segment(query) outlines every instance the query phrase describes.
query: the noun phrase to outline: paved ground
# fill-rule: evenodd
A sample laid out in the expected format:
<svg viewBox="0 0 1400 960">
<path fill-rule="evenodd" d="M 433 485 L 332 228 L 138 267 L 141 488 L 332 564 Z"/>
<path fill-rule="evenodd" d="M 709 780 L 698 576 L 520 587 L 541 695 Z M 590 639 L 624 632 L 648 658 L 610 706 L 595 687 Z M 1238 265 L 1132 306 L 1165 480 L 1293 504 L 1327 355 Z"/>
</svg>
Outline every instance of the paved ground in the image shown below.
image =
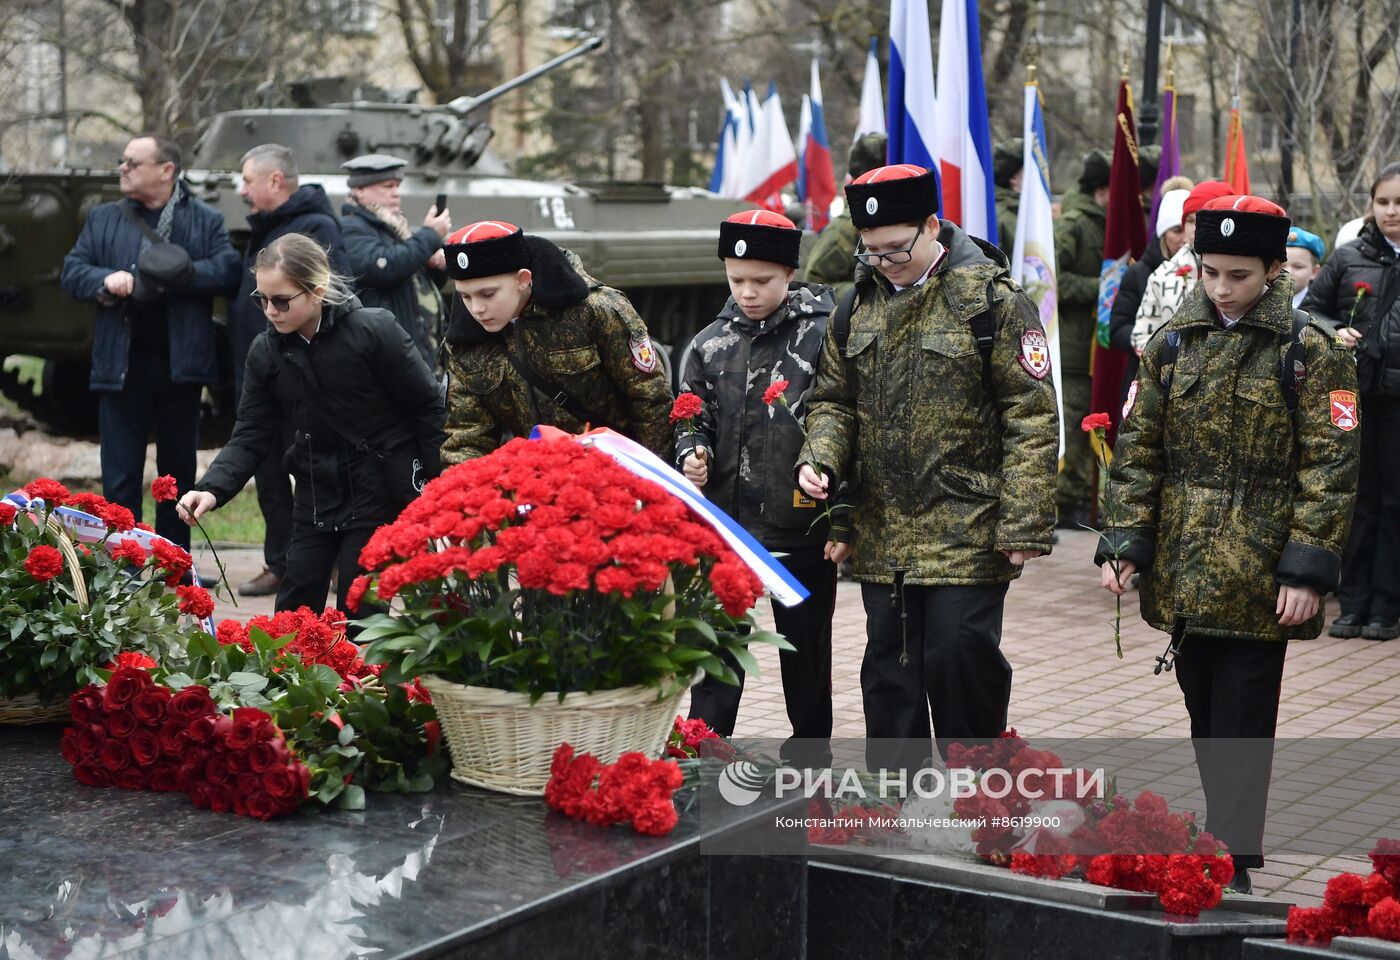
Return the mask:
<svg viewBox="0 0 1400 960">
<path fill-rule="evenodd" d="M 1400 718 L 1400 644 L 1323 638 L 1292 644 L 1288 654 L 1278 734 L 1281 739 L 1274 775 L 1268 865 L 1254 874 L 1256 891 L 1303 903 L 1319 903 L 1327 877 L 1343 870 L 1368 872 L 1364 854 L 1375 836 L 1400 836 L 1400 796 L 1387 796 L 1384 785 L 1395 784 Z M 1136 594 L 1124 598 L 1122 661 L 1114 655 L 1112 636 L 1113 600 L 1098 587 L 1097 572 L 1089 561 L 1095 539 L 1088 532 L 1064 534 L 1053 556 L 1029 563 L 1025 576 L 1011 587 L 1006 610 L 1003 649 L 1016 670 L 1010 716 L 1019 733 L 1035 742 L 1092 738 L 1163 738 L 1138 749 L 1160 750 L 1159 777 L 1151 785 L 1179 807 L 1190 809 L 1198 787 L 1189 751 L 1168 739 L 1189 737 L 1187 718 L 1174 677 L 1152 675 L 1153 659 L 1165 645 L 1165 637 L 1146 627 L 1138 617 Z M 864 734 L 858 678 L 864 639 L 864 616 L 857 584 L 841 583 L 834 625 L 835 737 L 861 738 Z M 763 675 L 749 680 L 736 732 L 739 736 L 784 738 L 790 731 L 783 704 L 775 651 L 758 651 Z M 261 569 L 260 550 L 222 550 L 233 583 L 240 583 Z M 271 600 L 241 600 L 237 610 L 222 603 L 218 615 L 244 618 L 271 611 Z M 1351 777 L 1354 789 L 1322 790 L 1318 774 Z M 1343 750 L 1340 742 L 1364 737 L 1373 759 L 1359 764 L 1356 749 Z M 1334 857 L 1320 851 L 1343 846 L 1356 856 Z M 199 552 L 201 570 L 213 568 L 206 555 Z"/>
</svg>

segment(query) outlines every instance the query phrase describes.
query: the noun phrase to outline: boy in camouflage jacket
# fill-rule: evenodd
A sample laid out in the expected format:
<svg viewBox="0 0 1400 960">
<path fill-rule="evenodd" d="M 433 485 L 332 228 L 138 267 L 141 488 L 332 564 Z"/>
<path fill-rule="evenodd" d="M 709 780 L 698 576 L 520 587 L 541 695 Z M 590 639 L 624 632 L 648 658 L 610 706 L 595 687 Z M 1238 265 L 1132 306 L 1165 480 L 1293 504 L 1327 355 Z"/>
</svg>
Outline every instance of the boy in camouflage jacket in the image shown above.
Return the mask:
<svg viewBox="0 0 1400 960">
<path fill-rule="evenodd" d="M 799 481 L 807 494 L 821 500 L 844 479 L 853 505 L 854 575 L 861 582 L 869 636 L 861 673 L 868 738 L 901 739 L 901 744 L 873 744 L 867 759 L 873 768 L 918 767 L 929 757 L 930 709 L 942 753 L 949 741 L 996 737 L 1006 728 L 1012 670 L 999 648 L 1004 594 L 1026 560 L 1050 552 L 1054 525 L 1058 425 L 1048 348 L 1035 306 L 1010 279 L 1005 256 L 938 216 L 934 175 L 912 165 L 878 168 L 846 187 L 848 205 L 863 241 L 858 275 L 853 306 L 844 301 L 828 328 L 808 418 L 809 437 L 799 459 Z"/>
<path fill-rule="evenodd" d="M 1237 889 L 1249 889 L 1248 868 L 1261 866 L 1264 813 L 1287 640 L 1318 637 L 1323 624 L 1322 597 L 1337 585 L 1357 477 L 1359 424 L 1354 362 L 1332 330 L 1313 320 L 1296 333 L 1291 277 L 1281 270 L 1289 221 L 1280 207 L 1255 197 L 1230 196 L 1208 201 L 1197 215 L 1195 248 L 1201 259 L 1201 282 L 1146 347 L 1124 410 L 1112 471 L 1116 505 L 1097 555 L 1105 588 L 1120 595 L 1139 571 L 1143 620 L 1173 637 L 1164 662 L 1173 664 L 1186 704 L 1207 804 L 1207 829 L 1229 846 L 1235 860 Z"/>
<path fill-rule="evenodd" d="M 784 566 L 811 592 L 809 598 L 791 609 L 772 602 L 776 628 L 796 649 L 779 653 L 785 701 L 795 740 L 783 753 L 809 752 L 803 763 L 821 765 L 829 755 L 826 744 L 832 729 L 831 624 L 835 601 L 836 565 L 846 548 L 835 542 L 817 502 L 803 495 L 793 481 L 791 467 L 803 445 L 803 422 L 829 317 L 835 306 L 829 287 L 791 280 L 799 263 L 801 232 L 787 217 L 761 210 L 736 214 L 721 225 L 719 247 L 732 295 L 714 322 L 697 334 L 685 355 L 681 388 L 699 397 L 704 405 L 697 418 L 677 424 L 676 463 L 707 496 L 768 549 L 779 553 Z M 727 735 L 733 732 L 745 676 L 738 668 L 738 687 L 708 678 L 692 689 L 691 718 L 702 717 L 714 730 Z M 773 398 L 780 391 L 787 408 Z"/>
</svg>

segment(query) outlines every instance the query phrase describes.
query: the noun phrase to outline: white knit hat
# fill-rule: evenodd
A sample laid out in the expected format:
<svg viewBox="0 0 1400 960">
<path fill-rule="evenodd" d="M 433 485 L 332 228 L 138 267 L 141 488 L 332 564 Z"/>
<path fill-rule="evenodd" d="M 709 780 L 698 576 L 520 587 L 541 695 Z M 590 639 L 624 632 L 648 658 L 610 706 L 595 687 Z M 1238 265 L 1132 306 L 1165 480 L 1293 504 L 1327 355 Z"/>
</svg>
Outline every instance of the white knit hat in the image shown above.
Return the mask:
<svg viewBox="0 0 1400 960">
<path fill-rule="evenodd" d="M 1183 220 L 1183 208 L 1190 191 L 1185 189 L 1169 190 L 1161 196 L 1154 233 L 1159 237 L 1171 229 L 1182 226 Z"/>
</svg>

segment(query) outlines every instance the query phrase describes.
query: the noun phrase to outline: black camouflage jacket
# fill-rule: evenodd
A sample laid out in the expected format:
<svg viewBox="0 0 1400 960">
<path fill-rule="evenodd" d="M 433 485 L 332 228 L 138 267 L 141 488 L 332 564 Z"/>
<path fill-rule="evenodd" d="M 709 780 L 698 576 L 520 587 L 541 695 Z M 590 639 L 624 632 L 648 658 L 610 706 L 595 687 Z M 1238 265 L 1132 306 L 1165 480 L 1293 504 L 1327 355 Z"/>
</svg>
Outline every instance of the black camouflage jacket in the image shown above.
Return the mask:
<svg viewBox="0 0 1400 960">
<path fill-rule="evenodd" d="M 802 428 L 828 319 L 836 307 L 829 287 L 793 281 L 785 304 L 763 321 L 751 321 L 730 298 L 714 322 L 698 333 L 691 345 L 682 374 L 681 389 L 698 395 L 705 405 L 692 430 L 683 420 L 676 429 L 676 464 L 699 447 L 708 451 L 709 473 L 703 493 L 769 549 L 789 549 L 823 543 L 828 534 L 819 505 L 803 495 L 794 482 L 791 468 L 803 443 Z M 789 408 L 763 403 L 765 390 L 779 379 L 790 382 L 785 394 Z"/>
<path fill-rule="evenodd" d="M 1029 550 L 1050 553 L 1054 521 L 1058 438 L 1057 407 L 1043 331 L 1035 305 L 1009 277 L 1005 255 L 945 220 L 938 237 L 948 256 L 923 285 L 896 292 L 885 279 L 863 268 L 857 272 L 857 301 L 844 349 L 828 328 L 807 420 L 809 436 L 800 461 L 820 466 L 848 483 L 857 580 L 890 583 L 898 571 L 910 585 L 974 585 L 1007 582 L 1021 573 L 1000 551 Z M 995 329 L 988 390 L 970 320 L 987 310 L 990 287 Z"/>
</svg>

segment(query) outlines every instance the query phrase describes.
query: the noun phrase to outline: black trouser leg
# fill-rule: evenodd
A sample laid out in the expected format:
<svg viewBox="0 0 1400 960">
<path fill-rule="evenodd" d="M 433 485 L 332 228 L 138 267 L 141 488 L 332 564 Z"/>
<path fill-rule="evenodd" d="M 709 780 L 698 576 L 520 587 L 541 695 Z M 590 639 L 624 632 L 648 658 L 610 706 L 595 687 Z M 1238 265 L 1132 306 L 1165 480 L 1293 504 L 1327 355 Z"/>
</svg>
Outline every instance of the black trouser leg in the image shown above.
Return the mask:
<svg viewBox="0 0 1400 960">
<path fill-rule="evenodd" d="M 1371 615 L 1393 620 L 1400 616 L 1400 398 L 1394 397 L 1373 398 L 1370 417 L 1375 420 L 1378 436 L 1375 448 L 1377 482 L 1376 539 L 1371 570 Z M 1367 415 L 1363 412 L 1363 428 Z"/>
<path fill-rule="evenodd" d="M 1174 664 L 1191 720 L 1192 735 L 1207 805 L 1206 829 L 1229 848 L 1237 867 L 1250 868 L 1263 866 L 1262 848 L 1275 732 L 1287 643 L 1283 641 L 1259 641 L 1188 635 Z"/>
<path fill-rule="evenodd" d="M 714 677 L 707 675 L 690 690 L 691 702 L 688 719 L 703 719 L 712 730 L 724 736 L 732 736 L 736 722 L 745 680 L 745 672 L 735 659 L 727 653 L 720 653 L 721 659 L 733 669 L 738 679 L 737 686 L 726 683 Z"/>
<path fill-rule="evenodd" d="M 867 615 L 868 642 L 861 675 L 868 738 L 873 740 L 866 754 L 872 769 L 922 766 L 930 757 L 929 736 L 936 731 L 941 755 L 950 743 L 993 738 L 1005 730 L 1013 670 L 999 649 L 1006 584 L 984 586 L 895 587 L 862 585 Z M 900 665 L 903 653 L 908 652 L 908 664 Z M 895 737 L 904 743 L 879 743 Z"/>
<path fill-rule="evenodd" d="M 1361 408 L 1360 468 L 1353 516 L 1349 536 L 1343 552 L 1341 577 L 1337 592 L 1342 614 L 1364 618 L 1370 617 L 1380 525 L 1381 494 L 1386 480 L 1381 471 L 1381 446 L 1384 430 L 1385 397 L 1364 396 Z"/>
<path fill-rule="evenodd" d="M 281 611 L 305 606 L 319 614 L 324 608 L 329 590 L 331 570 L 339 563 L 343 533 L 319 531 L 306 521 L 296 521 L 293 529 L 285 573 L 276 598 L 275 609 Z"/>
<path fill-rule="evenodd" d="M 277 442 L 255 474 L 257 501 L 265 522 L 264 555 L 265 566 L 278 577 L 284 577 L 291 540 L 293 496 L 291 480 L 282 463 L 284 453 L 291 442 L 290 437 L 280 436 Z"/>
<path fill-rule="evenodd" d="M 363 619 L 373 614 L 386 611 L 385 606 L 362 603 L 357 611 L 349 611 L 346 602 L 346 596 L 355 579 L 366 571 L 359 565 L 359 555 L 367 542 L 374 532 L 374 528 L 365 527 L 342 532 L 335 563 L 338 571 L 336 601 L 336 608 L 346 613 L 351 620 Z M 355 639 L 353 630 L 350 639 Z"/>
<path fill-rule="evenodd" d="M 157 474 L 174 476 L 181 493 L 188 491 L 194 485 L 199 432 L 201 387 L 197 385 L 169 383 L 159 389 L 155 417 Z M 192 529 L 178 515 L 174 500 L 156 504 L 154 525 L 158 534 L 186 548 L 190 549 Z"/>
<path fill-rule="evenodd" d="M 143 499 L 142 489 L 145 453 L 156 402 L 154 394 L 146 388 L 128 384 L 120 391 L 102 392 L 99 397 L 99 435 L 103 496 L 108 500 L 130 509 L 138 520 L 142 519 Z"/>
<path fill-rule="evenodd" d="M 809 598 L 794 607 L 786 607 L 776 601 L 772 602 L 776 631 L 795 647 L 795 651 L 781 651 L 779 655 L 785 703 L 792 730 L 792 737 L 782 751 L 785 760 L 803 767 L 824 767 L 830 764 L 830 739 L 833 722 L 832 695 L 832 620 L 836 600 L 837 566 L 823 556 L 823 546 L 793 551 L 783 558 L 784 565 L 809 591 Z"/>
</svg>

